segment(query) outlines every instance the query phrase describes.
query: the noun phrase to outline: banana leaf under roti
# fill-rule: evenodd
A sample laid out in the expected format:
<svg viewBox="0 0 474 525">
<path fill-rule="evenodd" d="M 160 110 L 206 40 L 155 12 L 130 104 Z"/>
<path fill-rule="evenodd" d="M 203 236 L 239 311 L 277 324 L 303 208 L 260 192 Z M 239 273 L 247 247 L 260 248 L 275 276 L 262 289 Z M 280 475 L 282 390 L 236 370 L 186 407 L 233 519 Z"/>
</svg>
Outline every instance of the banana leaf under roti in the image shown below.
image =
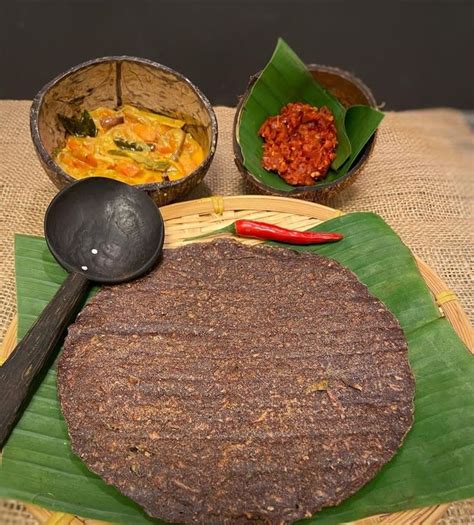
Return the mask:
<svg viewBox="0 0 474 525">
<path fill-rule="evenodd" d="M 238 127 L 238 140 L 246 168 L 265 184 L 275 189 L 286 191 L 294 190 L 294 186 L 287 184 L 278 174 L 265 170 L 262 165 L 263 141 L 258 134 L 260 127 L 269 116 L 277 115 L 285 104 L 298 101 L 305 102 L 317 107 L 326 106 L 330 109 L 334 116 L 338 140 L 335 159 L 326 177 L 316 183 L 313 187 L 323 187 L 346 174 L 354 164 L 359 154 L 377 128 L 383 118 L 383 113 L 368 106 L 358 105 L 347 109 L 328 91 L 314 79 L 304 63 L 283 40 L 279 39 L 272 57 L 253 85 L 243 106 Z"/>
<path fill-rule="evenodd" d="M 474 429 L 474 360 L 446 319 L 441 317 L 408 249 L 380 217 L 369 213 L 353 213 L 328 221 L 313 230 L 339 231 L 345 235 L 345 241 L 333 244 L 300 248 L 333 258 L 353 271 L 375 296 L 382 300 L 398 319 L 407 337 L 410 363 L 416 378 L 415 422 L 403 445 L 392 460 L 360 491 L 337 507 L 324 509 L 306 522 L 326 524 L 350 521 L 374 514 L 396 511 L 474 497 L 474 445 L 472 437 Z M 55 370 L 53 365 L 4 448 L 0 472 L 0 497 L 19 499 L 52 509 L 90 518 L 130 524 L 162 522 L 150 518 L 135 504 L 91 473 L 71 451 L 67 431 L 57 399 Z M 16 260 L 19 334 L 21 338 L 66 277 L 66 273 L 52 258 L 42 237 L 17 236 L 16 241 Z"/>
</svg>

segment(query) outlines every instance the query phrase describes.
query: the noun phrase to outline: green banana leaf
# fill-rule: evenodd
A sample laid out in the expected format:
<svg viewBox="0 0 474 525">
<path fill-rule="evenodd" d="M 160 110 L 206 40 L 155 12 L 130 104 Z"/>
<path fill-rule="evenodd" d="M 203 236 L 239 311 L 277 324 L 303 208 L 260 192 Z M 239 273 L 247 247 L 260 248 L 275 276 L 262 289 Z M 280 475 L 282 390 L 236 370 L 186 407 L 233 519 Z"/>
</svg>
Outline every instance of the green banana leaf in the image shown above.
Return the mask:
<svg viewBox="0 0 474 525">
<path fill-rule="evenodd" d="M 339 101 L 313 78 L 306 66 L 288 45 L 280 38 L 270 60 L 252 87 L 250 93 L 243 106 L 238 129 L 238 140 L 242 153 L 245 167 L 261 181 L 272 188 L 285 191 L 294 191 L 295 187 L 288 184 L 275 173 L 267 171 L 262 167 L 263 141 L 258 135 L 259 128 L 269 116 L 278 114 L 283 106 L 290 102 L 301 101 L 318 107 L 327 106 L 334 115 L 338 138 L 336 157 L 325 179 L 316 183 L 314 187 L 322 187 L 346 174 L 353 165 L 358 155 L 377 128 L 384 114 L 368 106 L 355 106 L 357 111 L 346 110 Z"/>
<path fill-rule="evenodd" d="M 323 187 L 330 184 L 335 180 L 346 174 L 355 164 L 366 143 L 375 132 L 384 116 L 381 112 L 367 106 L 361 105 L 355 105 L 350 107 L 346 110 L 345 123 L 345 128 L 351 144 L 351 153 L 348 158 L 337 171 L 330 169 L 324 180 L 318 183 L 318 187 Z"/>
<path fill-rule="evenodd" d="M 408 249 L 381 218 L 371 213 L 353 213 L 328 221 L 313 230 L 339 231 L 346 236 L 342 242 L 326 245 L 292 248 L 311 251 L 334 258 L 352 270 L 374 295 L 380 298 L 399 320 L 408 340 L 410 362 L 416 378 L 415 423 L 400 450 L 372 481 L 339 506 L 325 509 L 303 523 L 329 524 L 350 521 L 377 513 L 390 512 L 473 497 L 474 491 L 474 359 L 456 335 L 446 319 L 441 317 Z M 56 396 L 56 374 L 53 366 L 27 408 L 4 449 L 0 472 L 0 497 L 15 498 L 53 509 L 86 517 L 129 524 L 162 523 L 149 517 L 136 505 L 87 470 L 80 460 L 72 454 L 66 428 Z M 54 261 L 41 237 L 17 236 L 16 241 L 16 262 L 19 329 L 19 338 L 24 334 L 67 275 Z"/>
</svg>

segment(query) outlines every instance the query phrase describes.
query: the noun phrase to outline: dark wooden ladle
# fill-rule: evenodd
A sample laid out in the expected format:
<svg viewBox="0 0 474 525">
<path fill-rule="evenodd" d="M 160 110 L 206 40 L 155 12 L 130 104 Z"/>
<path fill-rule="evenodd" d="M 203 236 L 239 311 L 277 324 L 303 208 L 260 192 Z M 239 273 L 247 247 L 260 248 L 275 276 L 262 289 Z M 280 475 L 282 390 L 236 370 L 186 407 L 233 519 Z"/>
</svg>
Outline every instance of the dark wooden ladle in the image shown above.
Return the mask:
<svg viewBox="0 0 474 525">
<path fill-rule="evenodd" d="M 161 256 L 164 238 L 164 224 L 159 209 L 146 193 L 121 182 L 106 178 L 94 177 L 78 181 L 63 189 L 51 202 L 46 213 L 44 227 L 47 244 L 55 259 L 70 273 L 56 294 L 4 364 L 0 368 L 0 449 L 6 441 L 26 402 L 35 388 L 35 381 L 57 346 L 63 334 L 83 300 L 93 281 L 112 284 L 131 280 L 150 270 Z"/>
</svg>

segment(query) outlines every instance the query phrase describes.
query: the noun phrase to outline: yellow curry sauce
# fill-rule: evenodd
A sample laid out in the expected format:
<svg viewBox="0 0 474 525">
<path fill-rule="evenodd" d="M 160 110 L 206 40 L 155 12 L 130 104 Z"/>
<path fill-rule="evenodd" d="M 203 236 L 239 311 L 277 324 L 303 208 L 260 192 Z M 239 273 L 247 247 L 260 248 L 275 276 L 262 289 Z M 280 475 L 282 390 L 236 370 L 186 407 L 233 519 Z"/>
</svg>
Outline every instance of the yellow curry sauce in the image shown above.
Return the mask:
<svg viewBox="0 0 474 525">
<path fill-rule="evenodd" d="M 63 170 L 76 179 L 97 176 L 108 177 L 131 184 L 141 184 L 168 180 L 173 181 L 184 177 L 193 171 L 204 159 L 203 149 L 193 137 L 182 129 L 185 122 L 126 105 L 115 110 L 103 106 L 88 112 L 95 125 L 95 136 L 68 136 L 65 145 L 58 153 L 55 160 Z"/>
</svg>

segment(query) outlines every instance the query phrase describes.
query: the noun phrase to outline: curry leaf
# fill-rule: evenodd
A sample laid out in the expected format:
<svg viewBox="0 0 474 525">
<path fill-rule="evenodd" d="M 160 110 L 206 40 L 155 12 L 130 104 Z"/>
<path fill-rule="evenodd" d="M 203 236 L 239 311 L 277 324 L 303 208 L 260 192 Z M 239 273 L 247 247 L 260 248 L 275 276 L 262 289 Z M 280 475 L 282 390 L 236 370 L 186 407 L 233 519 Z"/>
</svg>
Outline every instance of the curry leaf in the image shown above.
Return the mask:
<svg viewBox="0 0 474 525">
<path fill-rule="evenodd" d="M 118 137 L 113 138 L 115 145 L 121 149 L 125 150 L 138 151 L 142 151 L 144 150 L 143 146 L 136 142 L 131 142 L 125 140 L 125 139 Z"/>
<path fill-rule="evenodd" d="M 68 133 L 75 136 L 84 137 L 89 136 L 94 138 L 97 134 L 97 129 L 95 124 L 93 120 L 88 111 L 84 110 L 80 117 L 69 117 L 59 114 L 58 117 L 60 121 Z"/>
<path fill-rule="evenodd" d="M 124 157 L 128 158 L 128 156 L 127 152 L 120 150 L 108 150 L 108 153 L 115 156 Z"/>
<path fill-rule="evenodd" d="M 109 150 L 108 153 L 112 155 L 117 156 L 129 158 L 133 160 L 142 165 L 149 170 L 162 172 L 170 168 L 172 164 L 169 160 L 165 158 L 161 159 L 157 159 L 149 158 L 142 154 L 133 151 L 123 150 Z"/>
</svg>

